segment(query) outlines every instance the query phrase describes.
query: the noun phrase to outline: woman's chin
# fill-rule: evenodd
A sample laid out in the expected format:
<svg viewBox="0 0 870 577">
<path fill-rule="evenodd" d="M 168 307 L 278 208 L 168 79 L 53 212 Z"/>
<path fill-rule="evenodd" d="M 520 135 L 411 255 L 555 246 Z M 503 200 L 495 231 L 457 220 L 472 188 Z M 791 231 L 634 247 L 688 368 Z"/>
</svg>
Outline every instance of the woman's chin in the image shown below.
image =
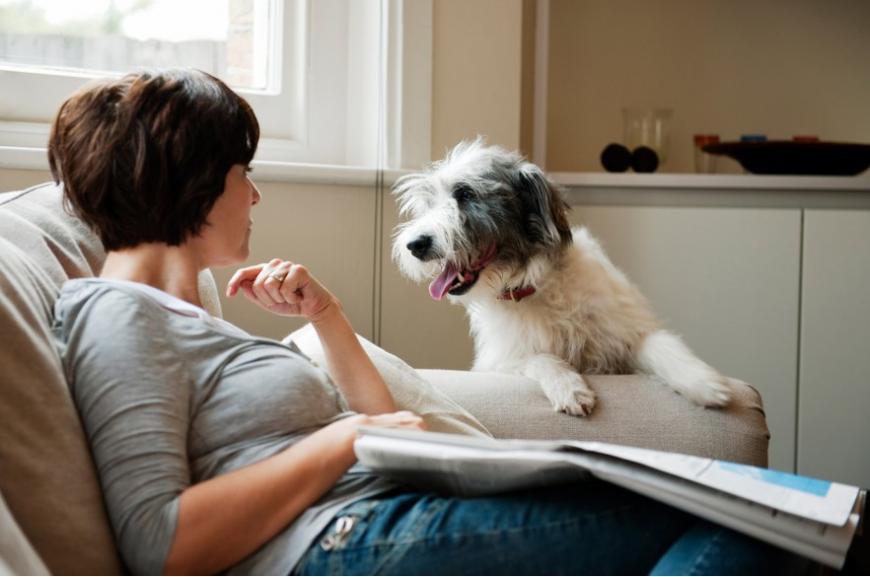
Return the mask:
<svg viewBox="0 0 870 577">
<path fill-rule="evenodd" d="M 250 255 L 250 250 L 248 246 L 245 246 L 234 253 L 228 253 L 218 256 L 206 264 L 207 268 L 222 268 L 241 264 L 247 261 Z"/>
<path fill-rule="evenodd" d="M 250 255 L 250 248 L 246 243 L 244 247 L 240 250 L 238 254 L 231 264 L 239 264 L 247 261 Z"/>
</svg>

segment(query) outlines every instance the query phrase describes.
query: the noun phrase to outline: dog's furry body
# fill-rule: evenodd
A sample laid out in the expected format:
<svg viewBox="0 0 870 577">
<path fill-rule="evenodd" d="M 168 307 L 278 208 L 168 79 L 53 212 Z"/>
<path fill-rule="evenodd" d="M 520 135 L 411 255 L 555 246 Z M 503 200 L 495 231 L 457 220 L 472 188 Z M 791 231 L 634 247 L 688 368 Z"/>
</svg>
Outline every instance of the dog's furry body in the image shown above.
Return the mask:
<svg viewBox="0 0 870 577">
<path fill-rule="evenodd" d="M 473 369 L 520 373 L 538 380 L 556 410 L 579 415 L 590 414 L 596 398 L 580 374 L 608 374 L 638 371 L 657 377 L 694 402 L 706 406 L 724 406 L 731 398 L 728 380 L 698 358 L 673 334 L 661 329 L 645 298 L 609 260 L 597 241 L 583 228 L 570 229 L 567 219 L 567 204 L 539 169 L 516 154 L 497 147 L 485 147 L 481 140 L 459 144 L 448 156 L 426 172 L 405 177 L 396 184 L 401 211 L 411 219 L 398 227 L 392 252 L 403 273 L 416 280 L 436 276 L 429 289 L 434 299 L 447 297 L 467 307 L 476 353 Z M 516 302 L 516 293 L 525 297 Z"/>
</svg>

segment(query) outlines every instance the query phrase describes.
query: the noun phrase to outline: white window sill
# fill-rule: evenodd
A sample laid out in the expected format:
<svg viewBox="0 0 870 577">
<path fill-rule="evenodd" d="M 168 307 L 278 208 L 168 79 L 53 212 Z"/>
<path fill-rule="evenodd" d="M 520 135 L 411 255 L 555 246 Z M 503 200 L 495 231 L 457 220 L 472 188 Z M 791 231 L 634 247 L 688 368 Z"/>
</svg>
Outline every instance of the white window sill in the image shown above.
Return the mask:
<svg viewBox="0 0 870 577">
<path fill-rule="evenodd" d="M 374 187 L 378 184 L 379 171 L 372 167 L 367 167 L 277 162 L 265 161 L 253 161 L 254 170 L 252 176 L 255 182 L 282 182 L 308 184 L 323 184 Z M 392 186 L 399 177 L 410 172 L 405 170 L 384 170 L 383 175 L 383 185 Z"/>
<path fill-rule="evenodd" d="M 265 161 L 253 161 L 253 177 L 255 181 L 266 182 L 285 182 L 289 183 L 335 185 L 370 187 L 376 186 L 379 176 L 379 170 L 369 167 L 311 164 Z M 46 149 L 39 147 L 22 147 L 0 146 L 0 169 L 40 170 L 45 172 L 49 169 Z M 383 185 L 392 186 L 399 177 L 409 172 L 402 170 L 385 170 L 383 174 Z"/>
</svg>

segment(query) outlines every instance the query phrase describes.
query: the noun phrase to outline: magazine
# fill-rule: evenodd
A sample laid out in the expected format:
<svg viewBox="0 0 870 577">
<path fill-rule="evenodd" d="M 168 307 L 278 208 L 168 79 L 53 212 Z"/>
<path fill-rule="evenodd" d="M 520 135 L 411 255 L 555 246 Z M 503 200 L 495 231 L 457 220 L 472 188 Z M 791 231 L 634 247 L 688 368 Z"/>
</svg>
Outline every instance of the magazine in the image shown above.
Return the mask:
<svg viewBox="0 0 870 577">
<path fill-rule="evenodd" d="M 845 557 L 862 517 L 866 492 L 857 487 L 783 472 L 712 459 L 598 442 L 563 441 L 501 440 L 412 430 L 364 427 L 355 443 L 355 451 L 361 464 L 380 474 L 421 488 L 461 496 L 481 495 L 579 480 L 591 476 L 610 482 L 838 569 L 842 567 Z"/>
</svg>

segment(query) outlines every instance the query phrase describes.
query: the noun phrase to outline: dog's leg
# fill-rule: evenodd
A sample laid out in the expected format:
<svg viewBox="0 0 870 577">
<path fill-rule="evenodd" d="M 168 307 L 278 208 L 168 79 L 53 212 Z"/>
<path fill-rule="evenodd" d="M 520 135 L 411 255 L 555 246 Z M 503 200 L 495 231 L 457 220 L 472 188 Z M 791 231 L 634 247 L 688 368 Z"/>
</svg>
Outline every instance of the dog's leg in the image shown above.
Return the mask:
<svg viewBox="0 0 870 577">
<path fill-rule="evenodd" d="M 571 415 L 586 416 L 590 414 L 595 405 L 596 395 L 589 387 L 581 375 L 568 363 L 556 356 L 544 354 L 539 354 L 520 360 L 515 366 L 515 371 L 539 382 L 544 392 L 553 405 L 554 409 Z"/>
<path fill-rule="evenodd" d="M 689 349 L 677 335 L 664 330 L 657 330 L 646 337 L 638 350 L 636 361 L 639 369 L 662 380 L 682 395 L 699 405 L 710 407 L 724 407 L 731 401 L 732 391 L 728 379 L 701 360 Z"/>
</svg>

